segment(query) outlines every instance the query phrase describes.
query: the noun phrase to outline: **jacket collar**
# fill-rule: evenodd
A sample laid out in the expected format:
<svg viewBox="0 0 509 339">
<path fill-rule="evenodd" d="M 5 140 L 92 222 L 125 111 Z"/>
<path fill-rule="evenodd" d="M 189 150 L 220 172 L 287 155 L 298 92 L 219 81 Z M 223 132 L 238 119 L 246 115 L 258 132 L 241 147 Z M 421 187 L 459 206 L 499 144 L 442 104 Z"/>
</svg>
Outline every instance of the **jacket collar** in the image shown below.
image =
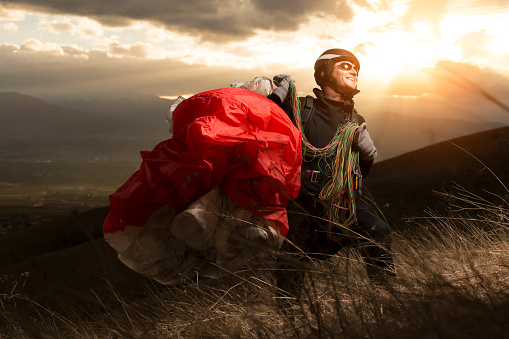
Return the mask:
<svg viewBox="0 0 509 339">
<path fill-rule="evenodd" d="M 316 88 L 313 91 L 318 100 L 318 105 L 328 113 L 336 114 L 339 112 L 350 114 L 354 107 L 354 103 L 353 99 L 346 100 L 342 101 L 338 101 L 326 98 L 323 96 L 323 92 L 320 89 Z"/>
</svg>

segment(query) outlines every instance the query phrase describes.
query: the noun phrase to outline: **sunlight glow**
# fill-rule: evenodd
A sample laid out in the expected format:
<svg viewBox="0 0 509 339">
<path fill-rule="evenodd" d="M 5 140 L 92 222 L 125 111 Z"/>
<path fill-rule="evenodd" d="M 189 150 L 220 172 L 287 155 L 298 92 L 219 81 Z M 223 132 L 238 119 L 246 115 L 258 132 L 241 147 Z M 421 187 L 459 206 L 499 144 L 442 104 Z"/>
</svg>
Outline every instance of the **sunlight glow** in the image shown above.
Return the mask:
<svg viewBox="0 0 509 339">
<path fill-rule="evenodd" d="M 418 35 L 425 38 L 430 39 L 432 39 L 433 36 L 432 31 L 430 25 L 424 22 L 418 22 L 414 24 L 413 27 Z"/>
<path fill-rule="evenodd" d="M 162 99 L 171 100 L 173 101 L 177 99 L 181 96 L 185 98 L 189 98 L 193 96 L 195 94 L 187 93 L 189 94 L 176 95 L 172 96 L 158 95 L 158 97 Z"/>
<path fill-rule="evenodd" d="M 41 51 L 67 57 L 72 46 L 73 55 L 86 56 L 91 53 L 99 52 L 112 58 L 129 58 L 139 60 L 165 60 L 213 68 L 218 66 L 247 71 L 258 70 L 260 76 L 272 76 L 274 72 L 308 72 L 312 82 L 312 67 L 319 54 L 330 48 L 345 48 L 355 53 L 361 62 L 361 83 L 367 74 L 382 85 L 390 83 L 396 74 L 404 73 L 409 66 L 414 68 L 433 67 L 440 60 L 474 63 L 478 65 L 509 70 L 507 59 L 509 52 L 506 35 L 509 30 L 509 12 L 488 10 L 477 11 L 472 9 L 473 0 L 468 5 L 460 4 L 461 0 L 450 0 L 447 6 L 460 6 L 455 9 L 431 15 L 416 15 L 415 3 L 409 0 L 393 0 L 390 5 L 381 0 L 363 0 L 348 3 L 355 13 L 351 21 L 339 19 L 331 15 L 314 15 L 303 21 L 296 31 L 256 30 L 250 39 L 216 44 L 201 40 L 197 37 L 166 29 L 162 26 L 148 21 L 132 20 L 125 27 L 108 27 L 95 20 L 85 17 L 8 10 L 0 5 L 0 31 L 9 32 L 3 42 L 19 46 L 24 50 Z M 36 31 L 37 37 L 25 38 Z"/>
<path fill-rule="evenodd" d="M 393 94 L 392 96 L 393 98 L 406 99 L 417 99 L 429 96 L 429 94 L 428 93 L 424 93 L 421 95 L 397 95 Z"/>
</svg>

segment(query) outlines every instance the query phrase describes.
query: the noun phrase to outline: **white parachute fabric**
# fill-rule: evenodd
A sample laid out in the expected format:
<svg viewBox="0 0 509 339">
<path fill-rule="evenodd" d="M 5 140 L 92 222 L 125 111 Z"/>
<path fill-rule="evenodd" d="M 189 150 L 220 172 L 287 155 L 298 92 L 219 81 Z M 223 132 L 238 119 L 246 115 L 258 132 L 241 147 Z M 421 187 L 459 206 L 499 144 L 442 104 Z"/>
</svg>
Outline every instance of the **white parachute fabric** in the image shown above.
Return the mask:
<svg viewBox="0 0 509 339">
<path fill-rule="evenodd" d="M 198 275 L 202 277 L 217 277 L 226 272 L 233 272 L 248 266 L 255 266 L 265 260 L 269 250 L 279 250 L 284 238 L 278 231 L 277 225 L 269 225 L 268 221 L 245 210 L 234 204 L 216 187 L 190 205 L 188 209 L 178 214 L 167 204 L 150 216 L 143 227 L 128 226 L 122 231 L 105 234 L 105 239 L 118 253 L 118 257 L 126 266 L 163 284 L 177 284 L 190 279 L 194 279 Z"/>
<path fill-rule="evenodd" d="M 173 113 L 179 104 L 186 99 L 185 97 L 181 96 L 179 96 L 173 103 L 168 111 L 165 116 L 165 120 L 169 127 L 170 138 L 173 134 Z"/>
<path fill-rule="evenodd" d="M 274 91 L 274 86 L 272 80 L 266 77 L 260 76 L 255 78 L 252 80 L 247 82 L 243 82 L 236 80 L 230 84 L 230 87 L 236 87 L 246 89 L 251 91 L 262 95 L 266 97 Z"/>
</svg>

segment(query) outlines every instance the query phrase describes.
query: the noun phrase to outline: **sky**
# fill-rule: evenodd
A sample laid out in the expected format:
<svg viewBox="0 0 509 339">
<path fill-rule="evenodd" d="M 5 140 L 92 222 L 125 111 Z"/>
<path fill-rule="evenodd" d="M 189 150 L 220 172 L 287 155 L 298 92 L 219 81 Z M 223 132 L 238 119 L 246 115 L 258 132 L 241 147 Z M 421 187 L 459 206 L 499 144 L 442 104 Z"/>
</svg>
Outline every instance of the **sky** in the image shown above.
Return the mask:
<svg viewBox="0 0 509 339">
<path fill-rule="evenodd" d="M 180 95 L 187 96 L 203 91 L 227 86 L 235 80 L 248 81 L 257 76 L 271 77 L 281 73 L 292 74 L 300 94 L 310 94 L 314 86 L 313 63 L 322 52 L 330 48 L 343 48 L 352 51 L 360 61 L 359 88 L 361 92 L 355 97 L 357 106 L 362 106 L 368 115 L 377 111 L 394 110 L 409 114 L 439 116 L 446 114 L 472 120 L 479 119 L 508 122 L 509 88 L 509 2 L 505 0 L 275 0 L 109 0 L 76 1 L 72 0 L 0 0 L 0 92 L 13 91 L 54 100 L 69 98 L 126 97 L 143 94 L 174 98 Z"/>
</svg>

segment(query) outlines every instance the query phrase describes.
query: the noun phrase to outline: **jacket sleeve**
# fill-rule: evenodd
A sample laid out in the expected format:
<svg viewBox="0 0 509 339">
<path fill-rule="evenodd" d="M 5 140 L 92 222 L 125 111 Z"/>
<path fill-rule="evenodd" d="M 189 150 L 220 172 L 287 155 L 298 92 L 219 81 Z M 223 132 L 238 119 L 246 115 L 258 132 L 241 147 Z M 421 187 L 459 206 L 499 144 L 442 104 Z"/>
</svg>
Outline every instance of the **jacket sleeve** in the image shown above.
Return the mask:
<svg viewBox="0 0 509 339">
<path fill-rule="evenodd" d="M 368 176 L 373 166 L 374 160 L 365 160 L 359 159 L 359 164 L 361 171 L 362 177 L 364 178 Z M 362 123 L 366 122 L 363 116 L 359 115 L 355 109 L 354 112 L 355 116 L 354 117 L 357 121 L 360 126 Z"/>
<path fill-rule="evenodd" d="M 272 94 L 266 97 L 271 100 L 275 103 L 281 108 L 282 108 L 285 113 L 289 116 L 293 123 L 294 122 L 295 123 L 294 119 L 293 118 L 293 113 L 290 100 L 285 100 L 287 101 L 282 102 L 279 96 Z"/>
<path fill-rule="evenodd" d="M 370 172 L 374 162 L 373 160 L 366 161 L 359 159 L 359 164 L 361 172 L 363 178 L 366 178 Z"/>
</svg>

